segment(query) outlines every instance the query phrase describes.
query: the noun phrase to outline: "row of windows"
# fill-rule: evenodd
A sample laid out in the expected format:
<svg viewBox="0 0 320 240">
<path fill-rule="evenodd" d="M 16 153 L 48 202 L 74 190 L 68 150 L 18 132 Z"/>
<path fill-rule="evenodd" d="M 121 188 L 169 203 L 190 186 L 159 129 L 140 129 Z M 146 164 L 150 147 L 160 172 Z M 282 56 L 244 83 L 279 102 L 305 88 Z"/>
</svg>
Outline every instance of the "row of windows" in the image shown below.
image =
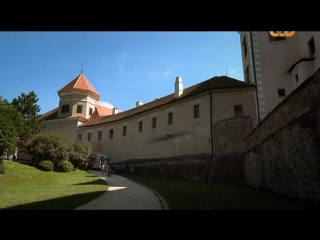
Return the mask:
<svg viewBox="0 0 320 240">
<path fill-rule="evenodd" d="M 70 105 L 62 105 L 61 112 L 62 113 L 69 113 L 69 111 Z M 82 113 L 82 105 L 77 105 L 77 108 L 76 113 Z M 89 108 L 89 115 L 92 115 L 93 111 L 93 108 Z"/>
<path fill-rule="evenodd" d="M 199 104 L 195 105 L 194 104 L 193 111 L 194 111 L 193 114 L 194 118 L 199 118 L 200 116 L 200 108 Z M 173 123 L 173 112 L 169 112 L 171 113 L 168 113 L 168 125 L 172 125 Z M 152 129 L 155 129 L 157 126 L 157 119 L 158 118 L 154 117 L 152 119 Z M 142 132 L 143 128 L 143 122 L 141 121 L 139 121 L 138 130 L 138 132 Z M 122 135 L 122 136 L 126 136 L 127 132 L 127 126 L 123 126 Z M 109 132 L 109 139 L 112 139 L 113 137 L 113 129 L 110 129 Z M 98 134 L 98 141 L 101 141 L 102 139 L 102 131 L 99 131 Z M 88 133 L 88 141 L 91 141 L 91 133 Z M 78 134 L 78 139 L 81 140 L 82 138 L 82 134 Z"/>
<path fill-rule="evenodd" d="M 239 117 L 244 116 L 243 111 L 242 105 L 235 105 L 234 108 L 235 117 Z M 194 118 L 199 118 L 200 116 L 200 110 L 199 105 L 195 105 L 194 108 Z M 173 113 L 171 112 L 169 113 L 168 114 L 168 125 L 171 125 L 173 122 Z M 152 119 L 152 129 L 155 129 L 157 126 L 157 119 L 158 118 L 154 117 Z M 143 122 L 141 121 L 139 121 L 138 128 L 138 132 L 142 132 L 143 126 Z M 126 136 L 127 134 L 127 126 L 123 126 L 122 132 L 122 136 Z M 109 139 L 113 139 L 114 134 L 114 130 L 110 128 L 109 133 Z M 102 139 L 102 131 L 99 131 L 98 134 L 98 141 L 101 141 Z M 91 141 L 91 133 L 88 133 L 88 141 Z M 78 134 L 78 140 L 82 140 L 82 134 Z"/>
</svg>

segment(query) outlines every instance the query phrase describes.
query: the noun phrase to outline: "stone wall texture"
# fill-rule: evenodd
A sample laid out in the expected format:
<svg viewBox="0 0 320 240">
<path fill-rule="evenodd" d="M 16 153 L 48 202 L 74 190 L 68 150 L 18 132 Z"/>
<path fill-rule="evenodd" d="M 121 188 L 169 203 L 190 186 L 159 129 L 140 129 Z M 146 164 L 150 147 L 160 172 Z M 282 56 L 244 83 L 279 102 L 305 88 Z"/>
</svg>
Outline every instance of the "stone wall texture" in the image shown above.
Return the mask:
<svg viewBox="0 0 320 240">
<path fill-rule="evenodd" d="M 320 137 L 320 73 L 319 71 L 303 83 L 282 102 L 259 124 L 257 128 L 253 131 L 245 138 L 244 163 L 245 177 L 248 184 L 255 187 L 263 187 L 293 198 L 297 198 L 301 200 L 320 202 Z"/>
</svg>

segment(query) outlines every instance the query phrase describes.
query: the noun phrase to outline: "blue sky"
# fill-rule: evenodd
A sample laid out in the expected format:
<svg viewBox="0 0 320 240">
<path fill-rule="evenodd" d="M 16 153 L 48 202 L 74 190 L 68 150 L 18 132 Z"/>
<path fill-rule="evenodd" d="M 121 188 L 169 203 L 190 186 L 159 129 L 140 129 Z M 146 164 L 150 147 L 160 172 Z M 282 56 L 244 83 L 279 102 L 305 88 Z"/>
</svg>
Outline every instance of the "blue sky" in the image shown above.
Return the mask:
<svg viewBox="0 0 320 240">
<path fill-rule="evenodd" d="M 215 76 L 227 75 L 243 81 L 240 38 L 238 32 L 207 32 L 0 32 L 0 95 L 9 101 L 23 93 L 34 91 L 37 95 L 42 114 L 55 108 L 59 105 L 59 99 L 57 91 L 63 87 L 81 73 L 81 69 L 100 96 L 101 105 L 114 106 L 124 111 L 135 107 L 136 100 L 146 103 L 167 95 L 173 93 L 175 78 L 181 75 L 184 89 Z"/>
</svg>

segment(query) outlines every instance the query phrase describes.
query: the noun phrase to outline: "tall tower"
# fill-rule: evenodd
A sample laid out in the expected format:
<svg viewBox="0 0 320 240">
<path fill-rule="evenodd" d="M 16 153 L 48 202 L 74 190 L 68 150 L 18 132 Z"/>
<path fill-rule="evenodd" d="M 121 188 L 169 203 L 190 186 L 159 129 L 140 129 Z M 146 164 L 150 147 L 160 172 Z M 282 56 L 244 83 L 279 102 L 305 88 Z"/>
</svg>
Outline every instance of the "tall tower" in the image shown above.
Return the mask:
<svg viewBox="0 0 320 240">
<path fill-rule="evenodd" d="M 240 38 L 243 70 L 245 82 L 253 83 L 256 87 L 256 101 L 258 116 L 260 121 L 268 114 L 287 96 L 297 87 L 310 76 L 315 73 L 320 66 L 320 32 L 296 32 L 295 35 L 289 38 L 283 37 L 272 37 L 269 32 L 262 32 L 240 31 Z"/>
</svg>

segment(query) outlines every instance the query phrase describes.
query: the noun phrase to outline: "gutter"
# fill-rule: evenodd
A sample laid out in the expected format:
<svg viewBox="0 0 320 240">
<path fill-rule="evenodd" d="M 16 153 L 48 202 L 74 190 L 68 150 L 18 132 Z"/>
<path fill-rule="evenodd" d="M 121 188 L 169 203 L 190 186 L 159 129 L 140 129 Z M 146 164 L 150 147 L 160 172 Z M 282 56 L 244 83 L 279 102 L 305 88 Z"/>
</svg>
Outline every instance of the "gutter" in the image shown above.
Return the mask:
<svg viewBox="0 0 320 240">
<path fill-rule="evenodd" d="M 252 33 L 253 32 L 249 31 L 250 36 L 251 50 L 251 54 L 253 65 L 253 75 L 255 84 L 254 84 L 255 86 L 256 100 L 257 108 L 258 122 L 259 124 L 261 120 L 260 119 L 260 110 L 258 98 L 257 82 L 256 77 L 256 70 L 255 66 L 254 51 L 253 46 Z"/>
<path fill-rule="evenodd" d="M 210 134 L 211 142 L 210 140 L 211 146 L 211 152 L 210 157 L 209 164 L 207 172 L 207 177 L 206 175 L 207 181 L 208 183 L 209 179 L 209 174 L 212 162 L 212 158 L 215 153 L 214 138 L 213 140 L 214 136 L 213 126 L 212 117 L 213 110 L 212 105 L 212 94 L 211 90 L 208 91 L 210 95 L 210 111 L 209 109 L 210 115 Z"/>
</svg>

